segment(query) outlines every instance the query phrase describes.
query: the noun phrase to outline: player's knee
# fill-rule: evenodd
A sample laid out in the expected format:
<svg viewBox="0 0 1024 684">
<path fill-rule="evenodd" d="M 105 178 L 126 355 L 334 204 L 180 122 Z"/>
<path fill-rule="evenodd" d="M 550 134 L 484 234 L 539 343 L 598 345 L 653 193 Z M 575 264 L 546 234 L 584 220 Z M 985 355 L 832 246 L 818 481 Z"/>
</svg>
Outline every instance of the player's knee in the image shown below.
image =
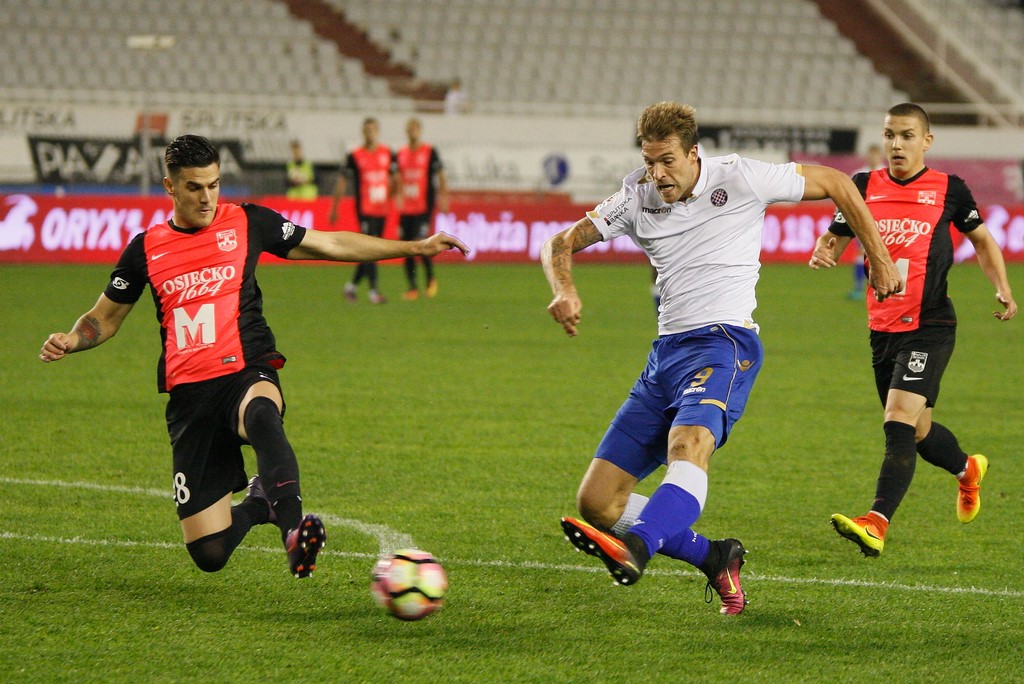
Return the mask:
<svg viewBox="0 0 1024 684">
<path fill-rule="evenodd" d="M 225 542 L 226 531 L 211 535 L 186 543 L 186 548 L 196 566 L 204 572 L 216 572 L 222 569 L 226 564 L 231 555 L 231 551 Z"/>
<path fill-rule="evenodd" d="M 254 439 L 258 440 L 264 435 L 278 433 L 283 433 L 283 421 L 276 403 L 270 397 L 259 396 L 252 399 L 246 407 L 243 418 L 244 426 L 251 443 Z"/>
</svg>

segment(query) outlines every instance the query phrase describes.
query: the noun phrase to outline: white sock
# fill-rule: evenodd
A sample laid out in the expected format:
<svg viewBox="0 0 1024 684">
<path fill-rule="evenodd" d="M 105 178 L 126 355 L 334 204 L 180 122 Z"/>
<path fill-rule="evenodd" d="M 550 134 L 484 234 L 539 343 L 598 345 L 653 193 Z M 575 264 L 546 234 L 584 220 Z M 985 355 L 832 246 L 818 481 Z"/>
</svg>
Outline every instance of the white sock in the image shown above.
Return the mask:
<svg viewBox="0 0 1024 684">
<path fill-rule="evenodd" d="M 697 501 L 702 512 L 707 498 L 708 488 L 708 477 L 706 472 L 695 464 L 688 461 L 679 460 L 670 463 L 662 484 L 672 484 L 682 489 L 694 497 Z"/>
<path fill-rule="evenodd" d="M 646 505 L 648 501 L 648 497 L 635 493 L 631 493 L 628 499 L 624 512 L 618 521 L 613 525 L 611 530 L 614 535 L 621 538 L 632 527 L 640 513 Z"/>
</svg>

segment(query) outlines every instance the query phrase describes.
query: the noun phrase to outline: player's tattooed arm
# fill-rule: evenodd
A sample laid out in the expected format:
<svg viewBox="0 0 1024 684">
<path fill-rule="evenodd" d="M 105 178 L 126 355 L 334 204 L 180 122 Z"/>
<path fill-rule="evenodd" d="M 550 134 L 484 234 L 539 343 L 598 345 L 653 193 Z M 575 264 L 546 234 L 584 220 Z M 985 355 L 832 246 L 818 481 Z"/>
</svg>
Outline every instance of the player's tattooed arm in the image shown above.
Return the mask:
<svg viewBox="0 0 1024 684">
<path fill-rule="evenodd" d="M 580 319 L 581 301 L 577 293 L 571 274 L 573 254 L 601 240 L 601 235 L 588 218 L 584 218 L 569 228 L 558 233 L 545 242 L 541 252 L 541 260 L 544 272 L 554 295 L 552 302 L 548 305 L 548 311 L 555 320 L 562 325 L 567 334 L 573 336 L 577 334 L 576 326 Z"/>
<path fill-rule="evenodd" d="M 93 348 L 101 344 L 115 335 L 134 304 L 123 304 L 114 302 L 101 294 L 99 299 L 94 307 L 79 318 L 70 332 L 66 333 L 61 332 L 51 334 L 40 349 L 39 358 L 44 362 L 48 363 L 62 359 L 68 354 Z"/>
<path fill-rule="evenodd" d="M 76 323 L 74 327 L 71 331 L 73 335 L 77 335 L 76 340 L 72 348 L 67 351 L 71 352 L 75 352 L 89 349 L 98 345 L 102 339 L 101 335 L 102 325 L 99 319 L 94 316 L 89 314 L 84 314 Z"/>
<path fill-rule="evenodd" d="M 573 288 L 571 273 L 573 254 L 590 246 L 601 240 L 601 234 L 588 218 L 584 218 L 569 228 L 553 236 L 544 244 L 541 254 L 541 260 L 546 275 L 553 290 L 556 294 L 563 288 Z"/>
</svg>

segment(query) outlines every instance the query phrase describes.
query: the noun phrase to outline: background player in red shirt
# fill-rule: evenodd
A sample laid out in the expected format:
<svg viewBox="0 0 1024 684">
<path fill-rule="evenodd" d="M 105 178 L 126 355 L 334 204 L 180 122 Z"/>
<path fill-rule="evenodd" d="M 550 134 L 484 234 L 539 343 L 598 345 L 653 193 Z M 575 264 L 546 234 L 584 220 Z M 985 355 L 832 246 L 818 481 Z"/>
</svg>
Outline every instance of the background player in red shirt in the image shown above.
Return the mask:
<svg viewBox="0 0 1024 684">
<path fill-rule="evenodd" d="M 186 547 L 197 566 L 208 573 L 221 569 L 252 526 L 271 522 L 279 526 L 293 575 L 309 577 L 326 534 L 319 516 L 302 514 L 298 462 L 283 430 L 284 402 L 277 372 L 286 362 L 262 313 L 262 300 L 254 274 L 261 253 L 270 252 L 284 258 L 360 262 L 436 253 L 453 248 L 467 252 L 461 241 L 441 233 L 419 242 L 393 241 L 348 231 L 319 232 L 294 225 L 277 213 L 258 205 L 219 203 L 220 165 L 218 150 L 202 136 L 184 135 L 171 142 L 164 155 L 168 174 L 162 183 L 174 202 L 172 219 L 153 226 L 129 242 L 96 305 L 79 318 L 70 332 L 50 334 L 38 355 L 43 362 L 58 361 L 70 353 L 94 348 L 114 336 L 148 284 L 155 300 L 163 345 L 158 371 L 159 390 L 170 394 L 166 413 L 173 454 L 174 493 Z M 246 474 L 240 447 L 247 442 L 255 449 L 258 475 L 249 480 L 248 496 L 239 505 L 231 506 L 231 494 L 246 488 Z"/>
<path fill-rule="evenodd" d="M 858 544 L 866 556 L 877 557 L 882 552 L 887 528 L 913 478 L 917 452 L 926 461 L 948 471 L 959 479 L 957 510 L 959 521 L 969 524 L 980 511 L 980 485 L 989 463 L 981 453 L 968 457 L 951 431 L 931 418 L 942 376 L 955 345 L 956 316 L 947 292 L 947 274 L 953 263 L 952 225 L 974 245 L 980 267 L 996 290 L 995 297 L 1004 309 L 993 313 L 996 319 L 1008 322 L 1017 313 L 1000 248 L 983 223 L 970 190 L 960 178 L 927 168 L 924 157 L 933 140 L 927 113 L 917 104 L 905 103 L 890 108 L 883 123 L 883 143 L 889 167 L 854 176 L 892 258 L 906 280 L 905 290 L 882 301 L 867 296 L 872 358 L 878 394 L 884 406 L 885 455 L 878 478 L 874 503 L 867 515 L 851 518 L 835 513 L 830 521 L 840 535 Z M 834 222 L 818 241 L 809 264 L 814 269 L 834 266 L 853 235 L 838 212 Z"/>
<path fill-rule="evenodd" d="M 447 182 L 443 165 L 436 149 L 428 143 L 422 141 L 422 122 L 414 117 L 407 122 L 408 143 L 397 152 L 397 164 L 402 198 L 399 221 L 400 237 L 404 240 L 419 240 L 429 236 L 435 206 L 443 212 L 448 212 L 448 197 Z M 408 287 L 402 298 L 409 300 L 419 299 L 419 291 L 416 280 L 416 258 L 406 257 L 404 264 Z M 421 256 L 425 271 L 426 281 L 425 294 L 431 298 L 436 296 L 438 287 L 431 258 L 427 256 Z"/>
<path fill-rule="evenodd" d="M 380 126 L 378 121 L 372 117 L 364 120 L 362 130 L 364 141 L 363 145 L 349 153 L 335 187 L 329 217 L 329 224 L 336 224 L 339 200 L 345 193 L 351 180 L 359 229 L 362 234 L 378 237 L 382 236 L 393 198 L 401 199 L 397 189 L 397 169 L 395 156 L 391 149 L 380 142 Z M 349 301 L 356 302 L 358 285 L 364 276 L 368 279 L 370 288 L 368 296 L 371 303 L 378 304 L 387 302 L 378 287 L 378 268 L 374 260 L 358 264 L 351 280 L 344 287 L 345 296 Z"/>
</svg>

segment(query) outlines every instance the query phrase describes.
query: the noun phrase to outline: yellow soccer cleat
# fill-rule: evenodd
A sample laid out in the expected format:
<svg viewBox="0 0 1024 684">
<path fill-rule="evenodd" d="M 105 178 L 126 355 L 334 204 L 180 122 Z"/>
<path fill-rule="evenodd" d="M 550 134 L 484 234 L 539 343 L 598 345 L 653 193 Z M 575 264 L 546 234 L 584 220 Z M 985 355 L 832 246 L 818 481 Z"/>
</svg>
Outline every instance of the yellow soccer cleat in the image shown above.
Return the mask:
<svg viewBox="0 0 1024 684">
<path fill-rule="evenodd" d="M 884 538 L 887 526 L 886 521 L 880 516 L 870 514 L 851 519 L 840 514 L 832 514 L 830 521 L 832 526 L 841 536 L 857 544 L 866 557 L 878 557 L 882 552 L 884 545 Z"/>
<path fill-rule="evenodd" d="M 978 454 L 968 457 L 966 473 L 959 483 L 957 503 L 957 516 L 961 523 L 969 523 L 973 521 L 981 509 L 980 490 L 980 485 L 988 469 L 988 460 L 984 455 Z"/>
</svg>

